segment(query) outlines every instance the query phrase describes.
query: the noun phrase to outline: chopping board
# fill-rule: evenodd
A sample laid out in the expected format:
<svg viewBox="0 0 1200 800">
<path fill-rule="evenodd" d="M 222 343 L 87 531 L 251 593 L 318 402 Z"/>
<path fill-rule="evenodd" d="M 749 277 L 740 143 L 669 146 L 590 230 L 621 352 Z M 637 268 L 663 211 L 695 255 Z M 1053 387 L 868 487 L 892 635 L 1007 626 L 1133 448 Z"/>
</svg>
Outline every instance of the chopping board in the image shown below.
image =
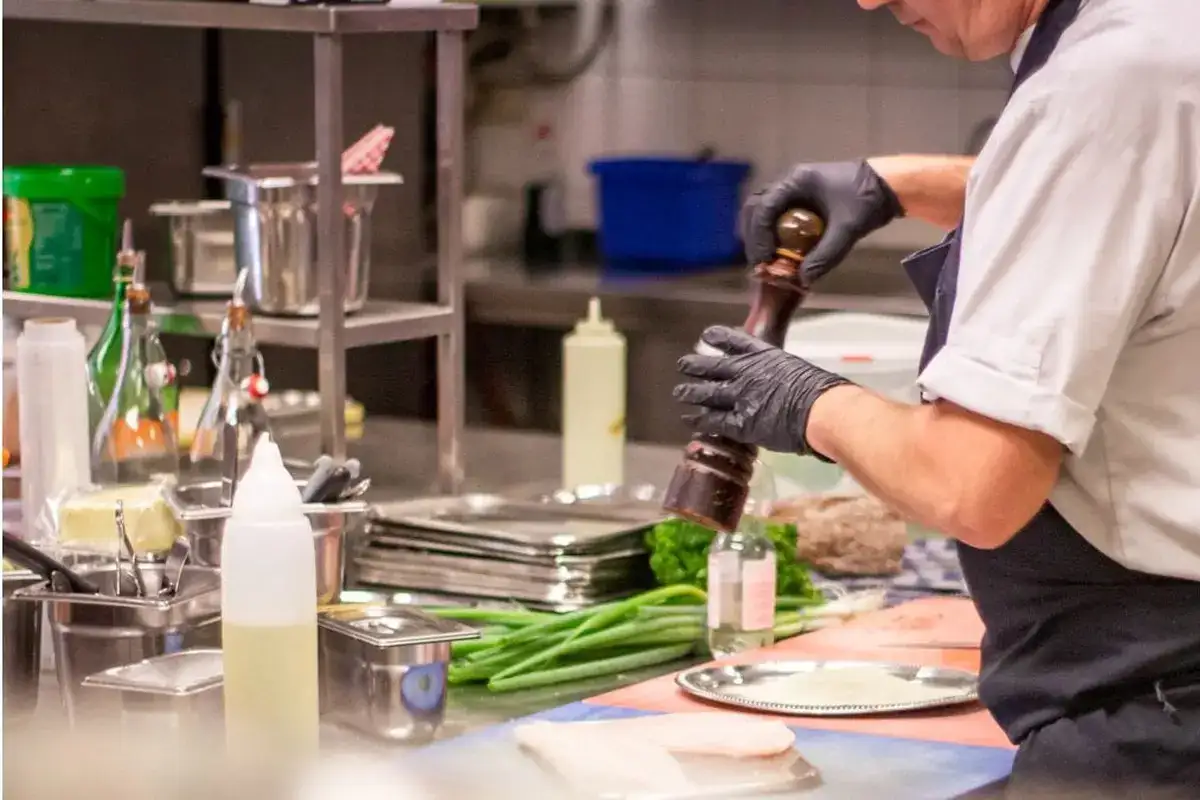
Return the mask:
<svg viewBox="0 0 1200 800">
<path fill-rule="evenodd" d="M 955 745 L 851 733 L 794 728 L 796 753 L 818 771 L 821 783 L 771 795 L 782 800 L 857 800 L 876 797 L 891 800 L 926 800 L 959 797 L 1005 778 L 1011 770 L 1013 751 L 1006 749 Z M 404 766 L 439 787 L 434 800 L 456 800 L 467 797 L 482 800 L 590 800 L 570 791 L 559 778 L 522 752 L 512 732 L 525 719 L 441 742 L 406 754 Z M 648 712 L 577 702 L 530 718 L 558 722 L 606 720 L 642 716 Z"/>
</svg>

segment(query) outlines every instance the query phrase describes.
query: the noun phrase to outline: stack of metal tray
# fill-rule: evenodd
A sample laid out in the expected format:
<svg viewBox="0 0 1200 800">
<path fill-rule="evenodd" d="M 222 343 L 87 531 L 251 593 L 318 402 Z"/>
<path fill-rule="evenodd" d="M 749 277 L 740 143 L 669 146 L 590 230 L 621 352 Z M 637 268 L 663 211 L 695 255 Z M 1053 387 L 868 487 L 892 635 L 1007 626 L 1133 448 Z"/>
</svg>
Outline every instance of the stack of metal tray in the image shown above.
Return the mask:
<svg viewBox="0 0 1200 800">
<path fill-rule="evenodd" d="M 653 585 L 644 542 L 646 530 L 664 518 L 657 490 L 649 486 L 587 487 L 526 497 L 485 494 L 433 497 L 376 505 L 370 513 L 364 540 L 353 556 L 353 579 L 359 584 L 472 599 L 483 598 L 511 601 L 536 609 L 569 610 L 623 597 Z"/>
</svg>

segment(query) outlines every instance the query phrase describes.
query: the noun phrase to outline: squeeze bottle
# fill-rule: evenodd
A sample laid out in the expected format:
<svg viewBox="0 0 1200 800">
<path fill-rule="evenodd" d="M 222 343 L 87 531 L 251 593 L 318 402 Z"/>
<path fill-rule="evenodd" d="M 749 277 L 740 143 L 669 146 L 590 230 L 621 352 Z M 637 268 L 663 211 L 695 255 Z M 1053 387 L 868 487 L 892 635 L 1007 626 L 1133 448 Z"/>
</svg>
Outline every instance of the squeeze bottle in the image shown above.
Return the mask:
<svg viewBox="0 0 1200 800">
<path fill-rule="evenodd" d="M 624 482 L 625 421 L 626 415 L 626 342 L 610 320 L 602 319 L 599 299 L 594 297 L 589 300 L 588 314 L 563 341 L 563 486 L 569 488 L 585 485 L 620 484 Z"/>
<path fill-rule="evenodd" d="M 284 465 L 278 446 L 265 433 L 256 442 L 250 464 L 234 494 L 231 515 L 225 523 L 221 552 L 222 592 L 222 622 L 226 740 L 231 754 L 300 760 L 317 755 L 319 731 L 316 563 L 312 527 L 303 511 L 300 492 Z"/>
</svg>

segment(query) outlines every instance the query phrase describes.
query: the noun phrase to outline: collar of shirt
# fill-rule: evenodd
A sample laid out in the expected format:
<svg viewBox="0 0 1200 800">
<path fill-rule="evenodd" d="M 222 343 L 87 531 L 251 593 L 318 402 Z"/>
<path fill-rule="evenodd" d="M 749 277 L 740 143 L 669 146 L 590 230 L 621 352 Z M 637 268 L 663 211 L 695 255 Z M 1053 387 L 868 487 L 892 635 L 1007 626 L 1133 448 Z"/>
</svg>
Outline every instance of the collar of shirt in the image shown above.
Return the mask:
<svg viewBox="0 0 1200 800">
<path fill-rule="evenodd" d="M 1036 23 L 1026 28 L 1019 38 L 1010 56 L 1010 62 L 1011 68 L 1014 73 L 1018 71 L 1021 61 L 1027 49 L 1033 34 L 1036 27 Z"/>
</svg>

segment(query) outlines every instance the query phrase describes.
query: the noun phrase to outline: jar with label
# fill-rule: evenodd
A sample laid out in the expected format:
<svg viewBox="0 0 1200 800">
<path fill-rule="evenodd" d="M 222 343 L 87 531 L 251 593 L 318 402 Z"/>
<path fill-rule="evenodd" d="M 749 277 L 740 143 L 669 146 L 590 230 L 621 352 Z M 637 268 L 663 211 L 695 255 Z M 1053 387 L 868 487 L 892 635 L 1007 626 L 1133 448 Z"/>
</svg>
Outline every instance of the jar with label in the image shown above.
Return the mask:
<svg viewBox="0 0 1200 800">
<path fill-rule="evenodd" d="M 776 552 L 766 530 L 775 499 L 773 477 L 760 461 L 756 466 L 749 497 L 737 531 L 717 534 L 710 549 L 708 560 L 708 607 L 707 611 L 708 645 L 714 657 L 723 657 L 773 644 L 776 595 Z"/>
</svg>

